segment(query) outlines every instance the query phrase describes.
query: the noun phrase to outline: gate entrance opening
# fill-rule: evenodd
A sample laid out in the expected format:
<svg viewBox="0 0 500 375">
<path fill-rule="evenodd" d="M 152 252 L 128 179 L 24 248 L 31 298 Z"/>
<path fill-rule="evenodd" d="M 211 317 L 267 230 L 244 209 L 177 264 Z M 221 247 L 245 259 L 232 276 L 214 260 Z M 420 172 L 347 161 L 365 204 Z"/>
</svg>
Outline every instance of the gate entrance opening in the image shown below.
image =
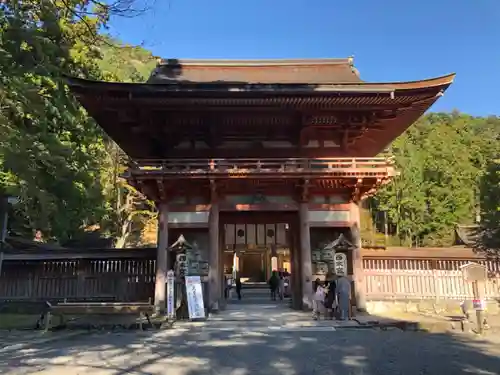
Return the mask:
<svg viewBox="0 0 500 375">
<path fill-rule="evenodd" d="M 246 288 L 253 287 L 267 283 L 273 271 L 285 271 L 289 273 L 292 300 L 297 293 L 296 299 L 300 300 L 300 281 L 298 262 L 298 237 L 297 232 L 298 212 L 249 212 L 227 213 L 221 213 L 221 245 L 223 253 L 224 271 L 225 278 L 232 278 L 239 277 Z"/>
<path fill-rule="evenodd" d="M 288 223 L 277 223 L 273 224 L 224 224 L 224 271 L 226 275 L 232 275 L 237 274 L 243 282 L 266 282 L 270 277 L 272 271 L 286 270 L 291 272 L 290 227 Z"/>
</svg>

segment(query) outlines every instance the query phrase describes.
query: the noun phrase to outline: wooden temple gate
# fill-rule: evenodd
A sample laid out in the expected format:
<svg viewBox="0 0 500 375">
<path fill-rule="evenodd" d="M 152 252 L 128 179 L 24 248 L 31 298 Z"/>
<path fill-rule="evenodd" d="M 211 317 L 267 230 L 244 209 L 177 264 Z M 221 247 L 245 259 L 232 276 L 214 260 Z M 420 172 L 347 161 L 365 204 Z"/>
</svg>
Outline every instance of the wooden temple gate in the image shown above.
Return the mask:
<svg viewBox="0 0 500 375">
<path fill-rule="evenodd" d="M 423 81 L 395 83 L 369 83 L 362 81 L 350 58 L 346 59 L 231 61 L 175 60 L 162 60 L 145 84 L 97 82 L 74 78 L 68 80 L 70 88 L 89 113 L 129 156 L 132 161 L 126 175 L 127 180 L 157 204 L 159 212 L 159 232 L 155 280 L 155 304 L 158 311 L 165 310 L 165 275 L 173 263 L 167 248 L 176 239 L 175 230 L 190 231 L 202 248 L 195 257 L 204 258 L 208 265 L 209 307 L 216 310 L 223 296 L 223 252 L 221 246 L 221 226 L 227 213 L 239 212 L 241 220 L 249 220 L 255 211 L 275 216 L 274 223 L 284 222 L 279 215 L 292 214 L 296 233 L 294 244 L 294 307 L 311 306 L 313 274 L 310 243 L 315 228 L 345 228 L 354 247 L 351 255 L 350 276 L 354 283 L 357 307 L 363 310 L 365 298 L 359 236 L 359 202 L 396 175 L 390 159 L 374 157 L 406 129 L 438 99 L 453 81 L 454 74 Z"/>
</svg>

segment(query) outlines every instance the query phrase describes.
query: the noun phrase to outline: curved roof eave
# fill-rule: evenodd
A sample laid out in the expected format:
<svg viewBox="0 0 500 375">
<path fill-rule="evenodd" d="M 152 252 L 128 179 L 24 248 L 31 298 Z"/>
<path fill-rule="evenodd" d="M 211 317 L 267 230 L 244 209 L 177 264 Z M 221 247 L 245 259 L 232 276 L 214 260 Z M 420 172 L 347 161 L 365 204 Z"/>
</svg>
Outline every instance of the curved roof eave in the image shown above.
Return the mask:
<svg viewBox="0 0 500 375">
<path fill-rule="evenodd" d="M 202 91 L 217 91 L 222 88 L 228 92 L 275 91 L 299 91 L 303 90 L 311 93 L 316 92 L 342 92 L 365 93 L 387 92 L 401 90 L 408 90 L 431 89 L 431 88 L 449 86 L 454 80 L 456 73 L 446 75 L 417 81 L 389 82 L 380 82 L 340 83 L 336 82 L 331 84 L 299 84 L 293 83 L 265 84 L 238 82 L 230 82 L 222 81 L 201 83 L 193 82 L 183 82 L 162 84 L 142 83 L 130 83 L 116 82 L 96 81 L 73 77 L 65 77 L 70 87 L 78 87 L 99 90 L 140 91 Z"/>
</svg>

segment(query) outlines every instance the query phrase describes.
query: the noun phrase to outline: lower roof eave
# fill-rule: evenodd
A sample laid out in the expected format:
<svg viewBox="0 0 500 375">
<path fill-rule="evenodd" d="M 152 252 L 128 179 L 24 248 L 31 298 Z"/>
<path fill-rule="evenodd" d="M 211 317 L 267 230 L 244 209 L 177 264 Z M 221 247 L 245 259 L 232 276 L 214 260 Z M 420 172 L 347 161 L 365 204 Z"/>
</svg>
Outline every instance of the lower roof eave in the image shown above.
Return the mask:
<svg viewBox="0 0 500 375">
<path fill-rule="evenodd" d="M 456 74 L 450 74 L 444 76 L 418 81 L 377 83 L 366 82 L 354 83 L 350 82 L 342 83 L 337 82 L 328 84 L 281 83 L 275 84 L 263 83 L 229 82 L 224 81 L 199 83 L 195 82 L 180 82 L 164 84 L 138 83 L 126 83 L 94 81 L 71 77 L 67 77 L 67 83 L 76 94 L 83 94 L 89 90 L 94 92 L 115 91 L 126 91 L 132 93 L 149 92 L 164 93 L 187 92 L 225 92 L 229 93 L 248 92 L 264 93 L 266 92 L 295 94 L 300 93 L 351 93 L 355 94 L 364 93 L 389 93 L 401 90 L 429 89 L 439 87 L 447 88 L 454 80 Z"/>
</svg>

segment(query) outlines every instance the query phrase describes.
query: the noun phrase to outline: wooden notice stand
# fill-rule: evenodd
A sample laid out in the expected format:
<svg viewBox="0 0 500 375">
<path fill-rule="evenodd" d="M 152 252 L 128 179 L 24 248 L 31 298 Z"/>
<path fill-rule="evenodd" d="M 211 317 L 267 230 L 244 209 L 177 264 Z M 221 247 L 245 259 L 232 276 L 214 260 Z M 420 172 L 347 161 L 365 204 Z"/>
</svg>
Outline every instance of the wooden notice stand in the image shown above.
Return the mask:
<svg viewBox="0 0 500 375">
<path fill-rule="evenodd" d="M 482 335 L 484 328 L 484 314 L 485 306 L 484 295 L 485 283 L 487 279 L 487 271 L 486 267 L 480 264 L 476 263 L 469 263 L 461 267 L 465 280 L 471 283 L 472 290 L 473 294 L 473 302 L 472 300 L 473 307 L 476 312 L 477 333 Z"/>
</svg>

